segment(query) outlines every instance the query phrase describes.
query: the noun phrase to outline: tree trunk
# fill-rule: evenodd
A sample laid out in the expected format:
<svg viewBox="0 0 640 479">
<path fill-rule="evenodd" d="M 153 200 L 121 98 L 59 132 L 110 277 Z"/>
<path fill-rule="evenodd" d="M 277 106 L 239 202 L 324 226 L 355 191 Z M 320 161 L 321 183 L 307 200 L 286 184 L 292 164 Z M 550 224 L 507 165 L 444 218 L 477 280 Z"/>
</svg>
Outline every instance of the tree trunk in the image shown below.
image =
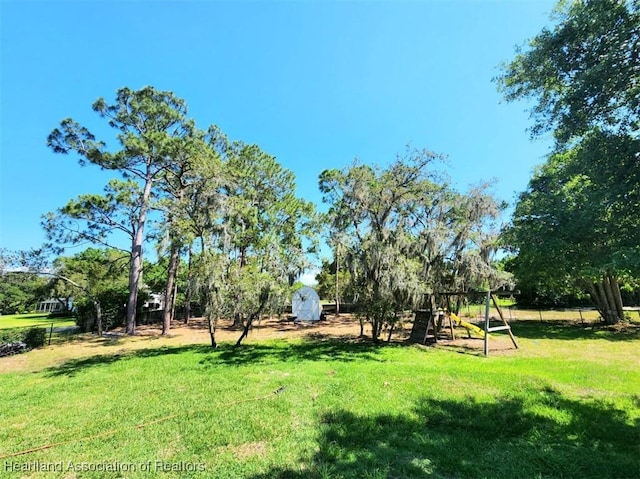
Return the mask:
<svg viewBox="0 0 640 479">
<path fill-rule="evenodd" d="M 615 324 L 621 320 L 623 316 L 622 313 L 622 308 L 618 309 L 614 291 L 617 286 L 617 281 L 613 280 L 609 274 L 604 274 L 602 282 L 607 304 L 607 315 L 605 319 L 607 324 Z"/>
<path fill-rule="evenodd" d="M 255 319 L 260 317 L 263 311 L 267 304 L 269 297 L 269 290 L 263 290 L 260 295 L 260 303 L 257 311 L 249 316 L 249 318 L 245 324 L 241 335 L 237 341 L 234 347 L 239 347 L 243 339 L 247 336 L 252 325 Z"/>
<path fill-rule="evenodd" d="M 609 324 L 610 318 L 610 312 L 606 294 L 605 292 L 603 282 L 598 282 L 600 283 L 595 283 L 595 288 L 597 293 L 596 297 L 598 302 L 597 308 L 601 314 L 602 318 L 605 323 Z"/>
<path fill-rule="evenodd" d="M 239 347 L 244 338 L 246 338 L 252 325 L 255 316 L 251 315 L 243 327 L 243 330 L 241 335 L 237 341 L 235 345 L 235 347 Z"/>
<path fill-rule="evenodd" d="M 339 243 L 336 247 L 336 260 L 335 283 L 335 299 L 336 307 L 335 314 L 338 315 L 340 314 L 340 310 L 339 289 L 339 259 L 340 261 L 339 254 Z"/>
<path fill-rule="evenodd" d="M 61 298 L 57 297 L 55 298 L 54 298 L 61 306 L 65 311 L 67 311 L 69 310 L 68 305 L 68 298 L 65 304 L 65 301 Z"/>
<path fill-rule="evenodd" d="M 607 305 L 607 324 L 614 324 L 617 320 L 617 312 L 615 306 L 615 302 L 613 292 L 607 274 L 603 274 L 602 283 Z"/>
<path fill-rule="evenodd" d="M 245 267 L 246 266 L 247 258 L 247 247 L 241 247 L 240 250 L 240 260 L 239 265 L 241 269 Z M 244 230 L 244 225 L 243 227 L 243 232 Z"/>
<path fill-rule="evenodd" d="M 145 181 L 140 210 L 138 217 L 134 235 L 132 241 L 131 258 L 129 274 L 129 293 L 127 302 L 126 321 L 126 333 L 129 335 L 134 335 L 136 326 L 136 317 L 137 303 L 139 283 L 142 276 L 143 264 L 142 259 L 144 235 L 148 206 L 151 194 L 152 178 L 148 176 Z"/>
<path fill-rule="evenodd" d="M 213 319 L 212 318 L 210 314 L 207 314 L 208 329 L 209 331 L 211 343 L 211 346 L 214 350 L 218 347 L 217 343 L 215 339 L 215 334 L 217 323 L 217 316 L 215 320 Z"/>
<path fill-rule="evenodd" d="M 95 300 L 94 303 L 95 308 L 96 312 L 96 318 L 97 334 L 102 337 L 103 331 L 103 325 L 102 316 L 101 305 L 99 301 Z"/>
<path fill-rule="evenodd" d="M 384 326 L 384 310 L 382 314 L 376 314 L 373 316 L 372 327 L 372 338 L 375 342 L 379 341 L 383 326 Z"/>
<path fill-rule="evenodd" d="M 586 281 L 584 283 L 595 306 L 606 324 L 613 325 L 620 321 L 623 317 L 622 302 L 621 298 L 617 300 L 616 295 L 620 295 L 618 281 L 610 274 L 604 274 L 600 283 L 593 283 Z"/>
<path fill-rule="evenodd" d="M 598 293 L 594 284 L 589 281 L 583 281 L 585 288 L 589 294 L 591 300 L 595 307 L 604 319 L 604 313 L 601 308 L 601 303 L 598 296 Z"/>
<path fill-rule="evenodd" d="M 371 318 L 372 332 L 372 338 L 374 342 L 377 341 L 378 337 L 378 320 L 376 316 L 375 315 Z"/>
<path fill-rule="evenodd" d="M 175 320 L 176 316 L 176 308 L 178 289 L 177 272 L 176 274 L 176 280 L 174 283 L 174 287 L 172 299 L 172 304 L 170 320 Z"/>
<path fill-rule="evenodd" d="M 129 293 L 127 301 L 126 320 L 126 333 L 129 335 L 134 335 L 136 326 L 136 313 L 139 281 L 142 273 L 142 243 L 136 244 L 138 236 L 136 233 L 136 239 L 134 239 L 132 250 L 128 284 L 129 289 Z"/>
<path fill-rule="evenodd" d="M 387 343 L 390 343 L 391 339 L 396 323 L 397 319 L 397 315 L 394 315 L 394 317 L 393 321 L 389 330 L 389 333 L 387 339 Z"/>
<path fill-rule="evenodd" d="M 163 313 L 163 323 L 162 336 L 169 333 L 172 316 L 173 306 L 175 302 L 175 288 L 177 273 L 179 262 L 179 247 L 176 242 L 172 241 L 169 261 L 166 287 L 165 292 L 165 303 Z"/>
<path fill-rule="evenodd" d="M 614 303 L 616 307 L 617 313 L 620 320 L 624 320 L 624 306 L 621 294 L 618 280 L 613 272 L 609 272 L 608 275 L 614 299 Z"/>
<path fill-rule="evenodd" d="M 185 300 L 185 324 L 188 324 L 190 319 L 191 309 L 192 283 L 192 254 L 193 252 L 192 245 L 190 242 L 188 250 L 188 267 L 187 276 L 188 280 Z"/>
<path fill-rule="evenodd" d="M 243 314 L 236 310 L 233 315 L 233 328 L 238 328 L 244 325 L 244 319 Z M 246 249 L 239 249 L 240 256 L 240 260 L 239 264 L 237 268 L 237 273 L 238 277 L 241 277 L 241 272 L 245 265 L 246 257 Z M 241 298 L 238 292 L 234 296 L 234 298 L 236 307 L 241 304 Z M 251 321 L 251 318 L 248 319 Z M 231 273 L 231 271 L 228 272 Z"/>
</svg>

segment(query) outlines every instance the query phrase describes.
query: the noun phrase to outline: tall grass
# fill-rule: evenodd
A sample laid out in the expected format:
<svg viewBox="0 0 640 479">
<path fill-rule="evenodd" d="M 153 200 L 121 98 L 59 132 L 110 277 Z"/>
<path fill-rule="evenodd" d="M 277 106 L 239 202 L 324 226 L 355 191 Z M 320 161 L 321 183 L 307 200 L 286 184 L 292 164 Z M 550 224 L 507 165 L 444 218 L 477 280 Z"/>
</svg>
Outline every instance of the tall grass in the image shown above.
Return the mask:
<svg viewBox="0 0 640 479">
<path fill-rule="evenodd" d="M 225 343 L 217 351 L 203 345 L 168 346 L 100 354 L 101 343 L 95 342 L 96 355 L 44 367 L 37 372 L 0 374 L 0 477 L 72 477 L 333 478 L 633 478 L 640 474 L 639 437 L 640 406 L 637 333 L 621 334 L 575 326 L 526 322 L 513 324 L 522 348 L 486 358 L 474 354 L 460 354 L 444 348 L 427 348 L 396 344 L 381 346 L 364 341 L 325 339 L 259 342 L 236 349 Z M 59 467 L 65 471 L 43 472 L 42 466 Z M 52 446 L 22 455 L 11 455 L 43 446 Z"/>
</svg>

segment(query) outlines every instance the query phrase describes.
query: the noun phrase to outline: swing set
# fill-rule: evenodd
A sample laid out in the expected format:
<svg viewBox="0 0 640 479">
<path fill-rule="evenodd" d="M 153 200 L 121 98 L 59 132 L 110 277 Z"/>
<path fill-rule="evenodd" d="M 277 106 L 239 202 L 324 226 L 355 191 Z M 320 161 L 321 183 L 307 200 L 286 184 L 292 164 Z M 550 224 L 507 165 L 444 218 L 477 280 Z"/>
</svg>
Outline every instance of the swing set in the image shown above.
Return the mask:
<svg viewBox="0 0 640 479">
<path fill-rule="evenodd" d="M 506 331 L 516 349 L 518 349 L 517 341 L 503 313 L 498 300 L 498 296 L 511 296 L 519 293 L 516 291 L 490 290 L 483 293 L 485 297 L 485 310 L 483 327 L 464 321 L 456 314 L 459 310 L 462 298 L 467 297 L 471 294 L 478 294 L 478 292 L 449 292 L 427 295 L 429 308 L 416 311 L 410 341 L 422 344 L 437 343 L 440 335 L 447 334 L 452 341 L 456 339 L 454 325 L 466 329 L 468 338 L 474 333 L 482 337 L 484 341 L 483 351 L 485 356 L 489 356 L 489 339 L 491 333 Z M 492 320 L 497 319 L 490 316 L 491 303 L 497 311 L 501 323 L 497 325 L 492 325 Z M 451 300 L 454 296 L 456 300 L 454 309 Z"/>
</svg>

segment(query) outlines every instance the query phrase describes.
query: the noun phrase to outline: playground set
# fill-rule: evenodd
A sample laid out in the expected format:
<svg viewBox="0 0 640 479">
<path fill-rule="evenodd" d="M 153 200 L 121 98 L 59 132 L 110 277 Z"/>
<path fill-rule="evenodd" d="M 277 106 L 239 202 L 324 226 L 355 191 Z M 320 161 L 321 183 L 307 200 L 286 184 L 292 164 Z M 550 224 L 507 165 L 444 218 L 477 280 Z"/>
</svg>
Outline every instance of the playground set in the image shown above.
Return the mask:
<svg viewBox="0 0 640 479">
<path fill-rule="evenodd" d="M 460 308 L 461 300 L 471 294 L 479 294 L 475 292 L 450 292 L 426 295 L 428 309 L 421 309 L 416 311 L 413 326 L 410 337 L 410 341 L 425 345 L 437 343 L 439 338 L 445 337 L 456 340 L 454 325 L 465 329 L 469 339 L 473 332 L 484 339 L 484 355 L 489 356 L 489 339 L 491 333 L 506 331 L 516 349 L 518 348 L 517 341 L 499 305 L 498 296 L 510 296 L 518 293 L 514 291 L 489 291 L 485 291 L 485 310 L 483 328 L 462 319 L 456 314 Z M 498 312 L 500 324 L 492 326 L 492 320 L 499 320 L 490 316 L 491 303 Z M 454 308 L 452 302 L 452 298 L 456 299 Z"/>
</svg>

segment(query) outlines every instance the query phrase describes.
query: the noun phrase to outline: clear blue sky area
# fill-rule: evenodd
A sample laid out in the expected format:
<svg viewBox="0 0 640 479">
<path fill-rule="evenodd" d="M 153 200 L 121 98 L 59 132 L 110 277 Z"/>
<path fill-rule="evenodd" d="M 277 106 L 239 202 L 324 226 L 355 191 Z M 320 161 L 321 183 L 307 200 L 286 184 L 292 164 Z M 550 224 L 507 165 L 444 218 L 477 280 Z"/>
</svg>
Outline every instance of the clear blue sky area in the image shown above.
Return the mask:
<svg viewBox="0 0 640 479">
<path fill-rule="evenodd" d="M 524 104 L 504 104 L 492 80 L 499 72 L 500 63 L 512 59 L 516 48 L 548 25 L 554 1 L 499 1 L 327 2 L 101 1 L 45 2 L 0 0 L 1 29 L 0 140 L 0 247 L 12 250 L 38 247 L 44 240 L 39 217 L 83 193 L 98 192 L 113 174 L 93 166 L 79 167 L 76 157 L 53 154 L 46 146 L 46 136 L 66 117 L 74 118 L 114 148 L 113 133 L 90 107 L 99 96 L 112 103 L 117 89 L 126 85 L 134 90 L 147 85 L 170 90 L 187 101 L 190 114 L 202 128 L 215 123 L 231 138 L 257 144 L 297 175 L 298 195 L 319 203 L 318 176 L 323 169 L 345 167 L 356 157 L 367 163 L 385 164 L 410 145 L 448 155 L 448 172 L 459 189 L 496 177 L 495 195 L 511 203 L 527 184 L 534 166 L 542 162 L 550 147 L 550 140 L 531 141 L 526 130 L 531 124 Z"/>
</svg>

